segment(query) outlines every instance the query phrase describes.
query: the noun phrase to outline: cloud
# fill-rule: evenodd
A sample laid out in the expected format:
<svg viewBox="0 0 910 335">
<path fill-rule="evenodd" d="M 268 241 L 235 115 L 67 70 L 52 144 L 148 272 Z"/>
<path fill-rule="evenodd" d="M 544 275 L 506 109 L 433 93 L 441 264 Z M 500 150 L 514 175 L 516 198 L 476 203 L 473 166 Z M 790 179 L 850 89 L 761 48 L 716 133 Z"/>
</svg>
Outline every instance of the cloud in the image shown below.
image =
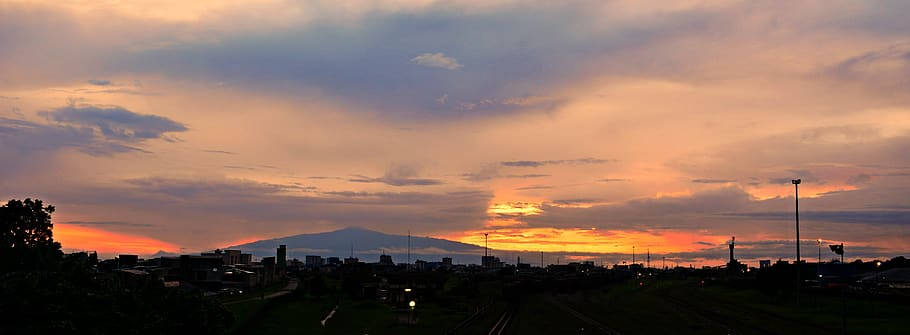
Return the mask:
<svg viewBox="0 0 910 335">
<path fill-rule="evenodd" d="M 0 150 L 0 158 L 7 154 L 12 155 L 6 162 L 16 161 L 13 157 L 20 155 L 25 155 L 47 151 L 54 151 L 69 148 L 75 148 L 86 154 L 100 156 L 108 156 L 116 153 L 131 152 L 148 152 L 143 149 L 114 141 L 110 141 L 96 137 L 93 129 L 82 127 L 66 125 L 44 124 L 23 120 L 4 118 L 0 117 L 0 138 L 4 143 Z"/>
<path fill-rule="evenodd" d="M 463 179 L 474 182 L 481 182 L 496 179 L 520 179 L 539 178 L 550 177 L 550 174 L 503 174 L 500 170 L 500 165 L 487 165 L 477 171 L 460 174 Z"/>
<path fill-rule="evenodd" d="M 833 66 L 830 71 L 841 78 L 850 79 L 861 79 L 866 80 L 876 85 L 880 85 L 885 82 L 892 85 L 907 84 L 907 75 L 910 74 L 910 42 L 901 42 L 892 44 L 876 49 L 868 51 L 856 56 L 847 59 Z"/>
<path fill-rule="evenodd" d="M 691 182 L 696 183 L 712 184 L 723 183 L 731 183 L 736 182 L 736 180 L 726 179 L 713 179 L 703 178 L 700 178 L 696 179 L 692 179 Z"/>
<path fill-rule="evenodd" d="M 382 177 L 376 177 L 376 178 L 359 175 L 354 175 L 353 177 L 347 180 L 351 182 L 364 183 L 382 183 L 393 186 L 420 186 L 439 185 L 444 183 L 443 181 L 438 179 L 420 178 L 417 177 L 418 173 L 414 167 L 406 165 L 396 165 L 389 168 Z"/>
<path fill-rule="evenodd" d="M 864 185 L 870 183 L 870 182 L 872 178 L 871 176 L 867 174 L 862 173 L 860 174 L 854 175 L 849 177 L 846 182 L 849 185 Z"/>
<path fill-rule="evenodd" d="M 824 184 L 825 182 L 820 178 L 809 170 L 799 169 L 789 169 L 788 172 L 790 172 L 793 177 L 782 177 L 770 178 L 767 183 L 774 184 L 791 184 L 792 180 L 799 179 L 804 183 L 813 183 Z"/>
<path fill-rule="evenodd" d="M 62 222 L 62 224 L 78 225 L 83 226 L 112 226 L 135 227 L 153 227 L 153 224 L 139 223 L 132 223 L 120 221 L 69 221 L 65 222 Z"/>
<path fill-rule="evenodd" d="M 87 81 L 89 84 L 99 86 L 108 86 L 112 84 L 113 83 L 109 80 L 97 79 L 91 79 Z"/>
<path fill-rule="evenodd" d="M 803 221 L 816 221 L 846 223 L 871 224 L 910 225 L 910 211 L 884 210 L 840 210 L 818 211 L 806 211 L 800 210 L 800 219 Z M 767 220 L 790 221 L 794 219 L 794 212 L 790 211 L 784 211 L 782 212 L 759 212 L 737 213 L 728 213 L 723 215 L 733 217 Z M 838 193 L 830 193 L 827 195 L 833 195 Z"/>
<path fill-rule="evenodd" d="M 410 60 L 419 65 L 427 67 L 431 67 L 444 68 L 450 70 L 454 70 L 463 67 L 463 65 L 459 64 L 455 58 L 445 56 L 443 53 L 425 53 L 415 57 Z"/>
<path fill-rule="evenodd" d="M 480 226 L 487 218 L 486 209 L 492 196 L 489 192 L 470 190 L 433 193 L 423 192 L 376 192 L 340 191 L 310 192 L 297 185 L 265 183 L 249 180 L 207 177 L 195 178 L 175 178 L 150 176 L 101 185 L 94 184 L 68 188 L 54 193 L 54 203 L 61 212 L 77 213 L 83 208 L 90 208 L 84 215 L 92 215 L 94 206 L 110 206 L 119 213 L 131 213 L 131 223 L 154 223 L 158 227 L 147 234 L 158 239 L 198 247 L 216 242 L 245 237 L 252 231 L 269 236 L 281 236 L 300 232 L 300 226 L 312 230 L 326 230 L 349 226 L 363 226 L 392 232 L 420 226 L 425 232 L 458 230 Z M 206 232 L 197 235 L 190 232 Z M 108 226 L 116 231 L 117 226 Z"/>
<path fill-rule="evenodd" d="M 578 158 L 580 159 L 558 160 L 553 160 L 533 161 L 529 160 L 511 161 L 506 161 L 500 162 L 500 165 L 508 167 L 539 167 L 547 165 L 574 164 L 602 164 L 616 162 L 616 160 L 588 158 Z"/>
<path fill-rule="evenodd" d="M 552 189 L 555 187 L 548 185 L 530 185 L 532 186 L 527 186 L 516 188 L 516 190 L 537 190 Z"/>
<path fill-rule="evenodd" d="M 206 149 L 201 151 L 205 152 L 219 154 L 232 155 L 236 155 L 236 153 L 234 152 L 222 150 Z"/>
<path fill-rule="evenodd" d="M 619 178 L 604 178 L 596 180 L 599 182 L 618 182 L 629 181 L 629 179 Z"/>
<path fill-rule="evenodd" d="M 130 142 L 135 142 L 157 138 L 162 138 L 165 133 L 185 131 L 189 129 L 184 125 L 162 116 L 135 113 L 121 107 L 115 106 L 73 105 L 68 105 L 40 114 L 56 122 L 98 129 L 106 138 Z"/>
</svg>

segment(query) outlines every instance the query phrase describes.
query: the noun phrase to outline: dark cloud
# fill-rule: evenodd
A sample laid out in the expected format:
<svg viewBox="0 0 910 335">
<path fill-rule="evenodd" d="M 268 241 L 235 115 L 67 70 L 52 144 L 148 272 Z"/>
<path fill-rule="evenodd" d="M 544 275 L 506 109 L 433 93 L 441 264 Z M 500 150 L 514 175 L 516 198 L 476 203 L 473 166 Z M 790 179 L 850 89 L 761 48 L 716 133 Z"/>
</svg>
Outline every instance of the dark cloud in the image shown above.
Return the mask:
<svg viewBox="0 0 910 335">
<path fill-rule="evenodd" d="M 884 84 L 889 85 L 904 85 L 908 83 L 907 77 L 910 73 L 910 42 L 900 42 L 875 49 L 847 59 L 831 67 L 829 71 L 835 75 L 845 79 L 868 81 L 877 86 Z"/>
<path fill-rule="evenodd" d="M 539 167 L 547 165 L 574 164 L 601 164 L 615 162 L 615 160 L 588 158 L 578 158 L 580 159 L 558 160 L 531 161 L 527 160 L 515 161 L 506 161 L 500 162 L 500 165 L 508 167 Z"/>
<path fill-rule="evenodd" d="M 99 156 L 108 156 L 116 153 L 131 152 L 149 152 L 137 147 L 96 137 L 93 129 L 84 127 L 65 125 L 35 123 L 35 122 L 0 117 L 0 138 L 4 144 L 0 149 L 0 157 L 5 156 L 4 152 L 11 155 L 23 155 L 45 151 L 53 151 L 68 148 L 75 148 L 87 154 Z"/>
<path fill-rule="evenodd" d="M 257 170 L 256 168 L 252 167 L 243 166 L 231 165 L 225 165 L 222 167 L 230 169 L 249 170 Z"/>
<path fill-rule="evenodd" d="M 136 142 L 149 139 L 162 138 L 165 133 L 174 132 L 182 132 L 188 130 L 186 126 L 167 118 L 155 115 L 140 114 L 132 112 L 124 108 L 116 106 L 70 105 L 41 113 L 49 119 L 60 123 L 97 129 L 104 136 L 110 139 L 132 142 Z"/>
<path fill-rule="evenodd" d="M 847 179 L 846 183 L 850 185 L 862 185 L 867 184 L 871 181 L 872 177 L 870 175 L 866 174 L 858 174 L 856 175 L 851 176 Z"/>
<path fill-rule="evenodd" d="M 67 222 L 62 222 L 62 224 L 78 225 L 83 226 L 111 226 L 134 227 L 151 227 L 155 226 L 151 224 L 139 223 L 133 223 L 118 221 L 69 221 Z"/>
<path fill-rule="evenodd" d="M 860 210 L 804 211 L 800 210 L 800 221 L 816 221 L 846 223 L 873 224 L 910 225 L 910 211 L 902 211 Z M 794 220 L 794 212 L 789 211 L 785 212 L 760 212 L 738 213 L 728 213 L 723 216 L 753 219 L 768 220 L 777 220 L 790 221 Z M 836 193 L 830 193 L 828 195 L 838 194 Z"/>
<path fill-rule="evenodd" d="M 222 150 L 206 149 L 201 151 L 205 152 L 219 154 L 232 155 L 236 155 L 236 153 L 234 152 Z"/>
<path fill-rule="evenodd" d="M 560 205 L 567 206 L 574 205 L 578 205 L 594 203 L 599 201 L 598 199 L 584 198 L 578 199 L 558 199 L 549 201 L 548 204 Z"/>
<path fill-rule="evenodd" d="M 252 229 L 259 234 L 278 236 L 292 232 L 299 232 L 302 225 L 311 229 L 318 227 L 333 228 L 349 226 L 373 227 L 387 231 L 398 231 L 412 227 L 420 227 L 426 232 L 478 228 L 487 217 L 486 210 L 492 195 L 488 192 L 469 190 L 437 193 L 415 192 L 366 192 L 336 191 L 316 192 L 299 185 L 274 184 L 234 179 L 187 179 L 154 177 L 127 180 L 119 185 L 73 187 L 54 193 L 54 200 L 60 210 L 104 205 L 131 213 L 137 223 L 156 222 L 159 227 L 148 234 L 155 238 L 195 245 L 206 242 L 187 232 L 206 232 L 207 240 L 222 238 L 239 238 Z"/>
<path fill-rule="evenodd" d="M 768 179 L 768 183 L 773 184 L 791 184 L 794 179 L 800 179 L 802 183 L 806 183 L 825 184 L 826 182 L 816 175 L 811 171 L 802 169 L 791 169 L 787 171 L 793 176 L 791 177 L 776 177 Z"/>
<path fill-rule="evenodd" d="M 548 185 L 530 185 L 532 186 L 527 186 L 516 188 L 516 190 L 537 190 L 548 189 L 552 189 L 555 187 Z"/>
<path fill-rule="evenodd" d="M 601 182 L 618 182 L 629 181 L 629 179 L 617 178 L 603 178 L 596 181 Z"/>
<path fill-rule="evenodd" d="M 714 184 L 727 183 L 731 183 L 736 182 L 736 180 L 726 179 L 714 179 L 704 178 L 701 178 L 697 179 L 692 179 L 691 182 L 696 183 Z"/>
<path fill-rule="evenodd" d="M 339 98 L 355 106 L 354 111 L 381 112 L 387 115 L 427 118 L 448 118 L 469 115 L 481 116 L 521 111 L 551 111 L 560 100 L 542 99 L 552 89 L 589 72 L 593 59 L 600 59 L 597 68 L 631 75 L 670 61 L 635 59 L 641 67 L 628 64 L 631 60 L 605 57 L 662 41 L 684 32 L 705 31 L 707 19 L 717 16 L 717 10 L 706 7 L 648 15 L 642 20 L 604 19 L 602 4 L 581 2 L 570 5 L 542 2 L 531 4 L 493 6 L 467 16 L 460 5 L 433 3 L 417 12 L 409 10 L 367 10 L 354 26 L 334 15 L 318 15 L 312 19 L 273 26 L 274 22 L 247 22 L 249 29 L 203 29 L 195 25 L 161 25 L 158 21 L 111 18 L 103 31 L 87 30 L 81 16 L 48 6 L 14 6 L 0 15 L 0 41 L 16 41 L 18 53 L 0 51 L 12 68 L 40 68 L 41 79 L 14 77 L 8 81 L 65 81 L 70 77 L 84 78 L 92 75 L 145 74 L 196 78 L 282 94 L 300 95 L 304 88 L 318 88 L 319 95 Z M 40 63 L 34 61 L 60 48 L 81 50 L 60 62 Z M 233 24 L 230 13 L 212 16 L 214 26 Z M 299 3 L 285 10 L 309 12 L 308 3 Z M 131 38 L 104 39 L 110 29 Z M 457 69 L 452 71 L 416 66 L 414 62 Z M 55 22 L 53 30 L 37 22 Z M 437 99 L 446 94 L 448 103 L 440 104 Z M 189 40 L 178 36 L 197 36 Z M 610 30 L 601 25 L 610 22 Z"/>
<path fill-rule="evenodd" d="M 715 233 L 766 234 L 770 232 L 787 233 L 793 219 L 793 198 L 782 198 L 756 199 L 738 187 L 725 188 L 696 193 L 689 196 L 633 200 L 618 204 L 586 206 L 562 206 L 552 203 L 543 203 L 540 214 L 521 218 L 530 227 L 554 227 L 561 228 L 594 227 L 605 230 L 626 230 L 659 231 L 664 230 L 697 231 L 709 234 Z M 811 198 L 800 199 L 800 217 L 808 236 L 819 236 L 848 241 L 868 241 L 872 239 L 885 239 L 906 235 L 905 228 L 910 222 L 910 214 L 905 203 L 893 201 L 901 194 L 910 192 L 906 187 L 872 187 L 865 189 L 826 194 Z M 877 208 L 886 203 L 894 204 L 888 208 Z M 835 207 L 839 210 L 826 210 Z"/>
<path fill-rule="evenodd" d="M 496 165 L 488 165 L 477 171 L 466 173 L 460 175 L 463 179 L 474 182 L 480 182 L 495 179 L 519 179 L 540 178 L 552 176 L 548 174 L 503 174 L 500 170 L 500 166 Z"/>
<path fill-rule="evenodd" d="M 439 185 L 445 183 L 439 179 L 419 178 L 417 177 L 418 173 L 414 167 L 406 165 L 396 165 L 387 170 L 386 173 L 381 177 L 376 177 L 376 178 L 359 175 L 354 175 L 353 177 L 347 180 L 351 182 L 364 183 L 382 183 L 393 186 L 420 186 Z"/>
<path fill-rule="evenodd" d="M 91 79 L 87 81 L 89 84 L 99 86 L 107 86 L 112 84 L 113 83 L 109 80 L 99 79 Z"/>
</svg>

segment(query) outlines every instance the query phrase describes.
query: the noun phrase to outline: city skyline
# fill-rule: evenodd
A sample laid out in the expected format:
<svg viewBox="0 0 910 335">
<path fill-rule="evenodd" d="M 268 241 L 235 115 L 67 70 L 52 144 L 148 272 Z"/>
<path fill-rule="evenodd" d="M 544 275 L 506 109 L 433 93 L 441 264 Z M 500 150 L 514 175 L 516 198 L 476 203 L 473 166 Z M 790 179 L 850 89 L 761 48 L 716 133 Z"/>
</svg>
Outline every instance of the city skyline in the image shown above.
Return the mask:
<svg viewBox="0 0 910 335">
<path fill-rule="evenodd" d="M 634 247 L 656 254 L 712 255 L 705 264 L 724 264 L 728 240 L 735 234 L 738 252 L 777 253 L 784 259 L 794 259 L 793 179 L 800 179 L 800 226 L 804 259 L 813 259 L 816 238 L 831 244 L 846 243 L 847 259 L 889 258 L 910 252 L 910 89 L 910 24 L 900 16 L 910 10 L 910 3 L 803 2 L 799 3 L 695 2 L 478 2 L 382 1 L 370 3 L 256 1 L 243 3 L 159 1 L 127 3 L 18 1 L 0 3 L 0 195 L 5 199 L 37 197 L 55 206 L 54 237 L 68 250 L 95 250 L 108 255 L 198 252 L 266 239 L 360 227 L 397 235 L 429 236 L 482 246 L 488 232 L 490 249 L 573 254 L 624 254 Z"/>
</svg>

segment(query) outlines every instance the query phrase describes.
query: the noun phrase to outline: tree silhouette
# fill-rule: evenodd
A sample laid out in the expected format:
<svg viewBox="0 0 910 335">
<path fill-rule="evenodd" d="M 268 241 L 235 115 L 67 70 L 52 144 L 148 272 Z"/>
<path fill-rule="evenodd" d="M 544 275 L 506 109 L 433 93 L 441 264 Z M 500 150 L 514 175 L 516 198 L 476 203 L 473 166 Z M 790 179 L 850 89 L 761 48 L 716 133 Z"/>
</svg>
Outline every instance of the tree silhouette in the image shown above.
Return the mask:
<svg viewBox="0 0 910 335">
<path fill-rule="evenodd" d="M 0 334 L 226 334 L 234 318 L 218 301 L 205 297 L 201 291 L 166 288 L 160 280 L 147 276 L 132 276 L 126 273 L 96 271 L 97 258 L 94 254 L 78 253 L 63 256 L 60 244 L 53 241 L 51 215 L 54 211 L 54 206 L 45 206 L 41 200 L 11 200 L 0 208 L 0 313 L 4 321 L 0 323 Z"/>
<path fill-rule="evenodd" d="M 22 270 L 52 270 L 62 258 L 61 245 L 53 240 L 51 216 L 55 209 L 52 205 L 45 206 L 41 200 L 28 198 L 23 201 L 12 199 L 6 205 L 0 206 L 0 272 L 6 272 Z"/>
</svg>

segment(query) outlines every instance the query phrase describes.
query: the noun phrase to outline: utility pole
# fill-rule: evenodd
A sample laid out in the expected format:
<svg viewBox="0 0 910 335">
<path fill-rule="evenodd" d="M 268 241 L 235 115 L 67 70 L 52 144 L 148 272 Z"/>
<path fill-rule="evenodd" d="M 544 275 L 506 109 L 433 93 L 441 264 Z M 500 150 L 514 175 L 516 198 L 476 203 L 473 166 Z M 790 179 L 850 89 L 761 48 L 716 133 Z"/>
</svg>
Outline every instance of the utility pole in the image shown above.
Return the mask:
<svg viewBox="0 0 910 335">
<path fill-rule="evenodd" d="M 635 247 L 633 244 L 632 249 L 632 264 L 636 264 L 635 261 Z"/>
<path fill-rule="evenodd" d="M 410 230 L 408 230 L 408 242 L 407 261 L 407 270 L 409 271 L 411 267 L 410 257 L 411 243 L 411 237 Z"/>
<path fill-rule="evenodd" d="M 647 269 L 651 270 L 650 269 L 650 251 L 648 247 L 647 252 Z"/>
<path fill-rule="evenodd" d="M 821 258 L 820 256 L 821 250 L 820 246 L 822 241 L 821 239 L 817 239 L 818 254 L 817 265 L 817 270 L 816 277 L 820 276 L 821 274 L 820 268 L 821 262 Z"/>
<path fill-rule="evenodd" d="M 799 305 L 801 280 L 800 279 L 801 266 L 800 261 L 800 247 L 799 224 L 798 197 L 798 186 L 801 182 L 801 179 L 795 179 L 791 181 L 795 188 L 795 212 L 796 234 L 796 296 L 797 306 Z"/>
<path fill-rule="evenodd" d="M 540 267 L 543 268 L 544 268 L 544 253 L 542 250 L 540 253 L 541 258 L 540 259 L 540 265 L 541 263 Z"/>
<path fill-rule="evenodd" d="M 485 239 L 485 253 L 484 255 L 485 257 L 488 256 L 488 233 L 484 233 Z"/>
</svg>

